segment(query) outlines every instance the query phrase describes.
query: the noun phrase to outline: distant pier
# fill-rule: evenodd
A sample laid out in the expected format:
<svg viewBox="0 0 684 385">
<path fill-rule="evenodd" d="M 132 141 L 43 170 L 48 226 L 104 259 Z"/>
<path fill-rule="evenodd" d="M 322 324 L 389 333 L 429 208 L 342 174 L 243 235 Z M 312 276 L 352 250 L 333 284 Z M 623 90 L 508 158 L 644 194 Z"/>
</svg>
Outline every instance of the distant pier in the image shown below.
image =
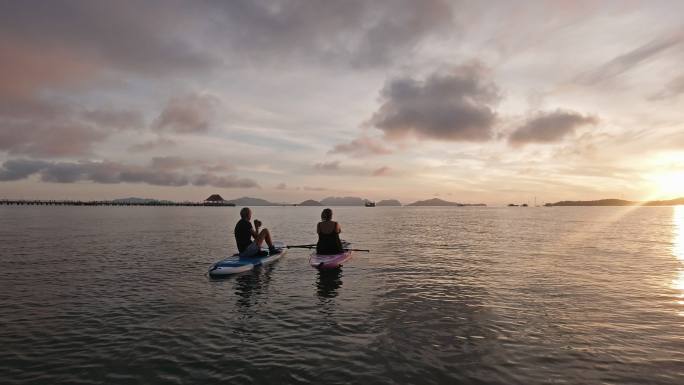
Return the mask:
<svg viewBox="0 0 684 385">
<path fill-rule="evenodd" d="M 12 200 L 4 199 L 0 201 L 0 205 L 13 206 L 11 205 L 24 206 L 162 206 L 209 207 L 234 207 L 235 203 L 219 202 L 181 202 L 159 201 L 146 202 L 110 201 L 89 201 L 67 200 Z"/>
</svg>

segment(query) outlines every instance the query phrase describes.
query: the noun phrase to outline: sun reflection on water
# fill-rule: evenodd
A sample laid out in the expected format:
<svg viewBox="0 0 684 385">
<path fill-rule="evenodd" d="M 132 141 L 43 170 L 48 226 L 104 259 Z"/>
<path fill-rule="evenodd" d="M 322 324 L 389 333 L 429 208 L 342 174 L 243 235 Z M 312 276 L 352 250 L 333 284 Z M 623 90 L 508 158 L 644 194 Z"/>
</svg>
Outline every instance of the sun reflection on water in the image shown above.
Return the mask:
<svg viewBox="0 0 684 385">
<path fill-rule="evenodd" d="M 677 206 L 674 208 L 673 223 L 673 254 L 680 262 L 684 263 L 684 206 Z M 678 303 L 684 306 L 684 268 L 680 268 L 677 278 L 673 282 L 673 288 L 680 291 Z M 684 310 L 679 314 L 684 316 Z"/>
</svg>

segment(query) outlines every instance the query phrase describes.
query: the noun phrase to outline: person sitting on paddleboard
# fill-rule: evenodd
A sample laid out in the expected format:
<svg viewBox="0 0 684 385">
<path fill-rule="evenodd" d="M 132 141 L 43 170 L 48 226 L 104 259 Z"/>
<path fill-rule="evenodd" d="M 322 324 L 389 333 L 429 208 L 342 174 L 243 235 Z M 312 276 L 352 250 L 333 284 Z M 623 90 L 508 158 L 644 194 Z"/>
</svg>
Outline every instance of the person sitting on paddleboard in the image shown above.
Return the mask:
<svg viewBox="0 0 684 385">
<path fill-rule="evenodd" d="M 234 230 L 234 233 L 240 257 L 254 257 L 259 256 L 263 242 L 267 243 L 269 250 L 269 254 L 274 254 L 281 251 L 274 247 L 271 238 L 270 232 L 266 229 L 259 231 L 261 224 L 260 220 L 254 219 L 254 229 L 250 221 L 253 214 L 249 208 L 245 207 L 240 210 L 241 219 L 237 223 Z"/>
<path fill-rule="evenodd" d="M 329 208 L 327 208 L 322 211 L 321 216 L 322 221 L 317 224 L 317 233 L 319 238 L 316 247 L 317 254 L 324 255 L 330 255 L 339 254 L 343 252 L 342 244 L 339 235 L 341 232 L 341 228 L 339 224 L 332 220 L 333 211 Z"/>
</svg>

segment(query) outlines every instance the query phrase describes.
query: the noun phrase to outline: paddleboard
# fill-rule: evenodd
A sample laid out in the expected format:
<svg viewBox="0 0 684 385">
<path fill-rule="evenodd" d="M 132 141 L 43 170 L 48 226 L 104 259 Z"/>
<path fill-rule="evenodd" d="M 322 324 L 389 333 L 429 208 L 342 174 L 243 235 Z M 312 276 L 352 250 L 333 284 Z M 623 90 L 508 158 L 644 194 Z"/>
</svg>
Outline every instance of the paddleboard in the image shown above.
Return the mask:
<svg viewBox="0 0 684 385">
<path fill-rule="evenodd" d="M 263 266 L 271 264 L 284 256 L 288 250 L 283 242 L 274 242 L 274 246 L 280 249 L 279 253 L 249 258 L 240 258 L 238 253 L 215 263 L 211 266 L 208 272 L 211 277 L 221 277 L 250 271 L 259 266 Z M 268 251 L 268 247 L 262 247 L 262 251 Z"/>
<path fill-rule="evenodd" d="M 322 270 L 331 269 L 335 269 L 341 267 L 343 263 L 350 259 L 351 259 L 353 251 L 345 249 L 343 253 L 331 255 L 320 255 L 315 252 L 311 254 L 309 262 L 312 267 Z M 343 242 L 343 247 L 347 248 L 351 247 L 351 243 Z"/>
</svg>

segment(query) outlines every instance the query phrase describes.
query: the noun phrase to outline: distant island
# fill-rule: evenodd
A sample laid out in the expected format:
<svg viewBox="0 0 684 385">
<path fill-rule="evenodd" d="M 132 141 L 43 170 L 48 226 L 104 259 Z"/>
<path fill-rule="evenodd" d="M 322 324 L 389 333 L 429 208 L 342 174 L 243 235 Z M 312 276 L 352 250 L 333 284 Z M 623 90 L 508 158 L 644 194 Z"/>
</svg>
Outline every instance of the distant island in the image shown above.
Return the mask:
<svg viewBox="0 0 684 385">
<path fill-rule="evenodd" d="M 284 204 L 275 203 L 262 199 L 258 198 L 246 197 L 239 198 L 230 200 L 226 200 L 227 203 L 231 203 L 237 206 L 281 206 Z"/>
<path fill-rule="evenodd" d="M 487 205 L 485 204 L 467 204 L 447 201 L 437 198 L 427 200 L 419 201 L 406 205 L 409 206 L 454 206 L 458 207 L 471 206 L 480 206 L 482 207 Z"/>
<path fill-rule="evenodd" d="M 320 202 L 310 199 L 308 200 L 306 200 L 298 204 L 298 206 L 322 206 Z"/>
<path fill-rule="evenodd" d="M 369 202 L 369 200 L 357 197 L 327 197 L 320 201 L 321 205 L 328 206 L 364 206 L 366 202 Z"/>
<path fill-rule="evenodd" d="M 357 207 L 392 206 L 399 207 L 403 205 L 397 199 L 388 199 L 375 202 L 359 197 L 328 197 L 318 201 L 309 199 L 297 204 L 287 203 L 276 203 L 261 198 L 245 197 L 227 200 L 218 194 L 213 194 L 202 201 L 188 201 L 178 202 L 148 198 L 129 197 L 110 200 L 79 201 L 73 200 L 50 200 L 0 199 L 0 205 L 58 205 L 81 206 L 208 206 L 218 207 L 235 206 L 243 207 L 258 206 L 352 206 Z M 453 206 L 457 207 L 470 206 L 487 206 L 483 204 L 467 204 L 447 201 L 436 198 L 415 202 L 405 206 Z M 582 205 L 581 202 L 559 202 L 555 204 L 547 204 L 547 206 L 554 205 Z M 684 198 L 680 198 L 681 203 L 671 203 L 675 201 L 658 201 L 658 205 L 684 204 Z"/>
<path fill-rule="evenodd" d="M 684 198 L 675 198 L 677 199 L 666 200 L 644 201 L 633 201 L 618 199 L 607 199 L 587 201 L 562 201 L 554 203 L 548 203 L 544 205 L 548 207 L 555 206 L 638 206 L 665 206 L 684 205 Z"/>
<path fill-rule="evenodd" d="M 376 203 L 376 206 L 402 206 L 402 205 L 398 200 L 392 199 L 388 199 L 390 200 L 381 200 Z"/>
</svg>

